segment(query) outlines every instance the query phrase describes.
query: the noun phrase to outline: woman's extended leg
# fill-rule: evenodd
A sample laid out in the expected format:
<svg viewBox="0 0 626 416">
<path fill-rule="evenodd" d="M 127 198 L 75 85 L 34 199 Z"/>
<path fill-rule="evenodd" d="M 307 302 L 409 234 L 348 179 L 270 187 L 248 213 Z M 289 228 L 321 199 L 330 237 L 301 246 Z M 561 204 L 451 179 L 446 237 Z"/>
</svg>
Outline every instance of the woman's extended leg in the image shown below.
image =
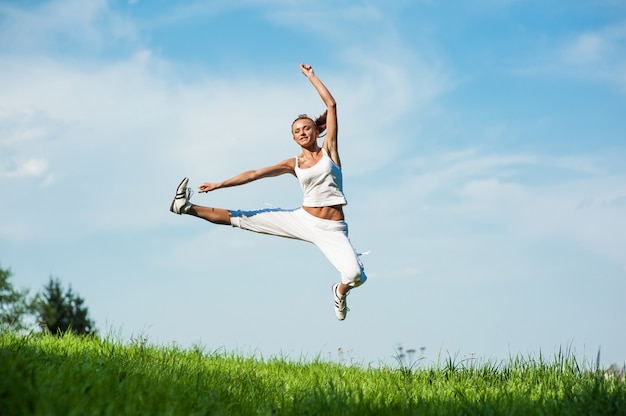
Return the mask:
<svg viewBox="0 0 626 416">
<path fill-rule="evenodd" d="M 207 207 L 191 204 L 187 209 L 185 213 L 191 215 L 204 219 L 208 221 L 216 224 L 229 225 L 231 224 L 230 217 L 230 211 L 226 209 L 220 208 Z"/>
<path fill-rule="evenodd" d="M 170 210 L 177 214 L 189 214 L 206 220 L 216 224 L 230 225 L 230 211 L 225 209 L 219 208 L 205 207 L 192 204 L 188 201 L 191 195 L 191 190 L 187 187 L 189 179 L 185 177 L 179 184 L 174 198 L 171 205 Z"/>
</svg>

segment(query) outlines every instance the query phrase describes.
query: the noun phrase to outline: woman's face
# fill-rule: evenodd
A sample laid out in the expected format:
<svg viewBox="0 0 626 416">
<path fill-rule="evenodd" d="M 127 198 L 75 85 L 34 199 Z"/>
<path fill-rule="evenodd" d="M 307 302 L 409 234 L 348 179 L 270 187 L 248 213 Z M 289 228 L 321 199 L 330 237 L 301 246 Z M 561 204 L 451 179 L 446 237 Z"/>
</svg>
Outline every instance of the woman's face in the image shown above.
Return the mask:
<svg viewBox="0 0 626 416">
<path fill-rule="evenodd" d="M 294 140 L 301 146 L 307 147 L 316 142 L 318 136 L 318 132 L 314 122 L 310 119 L 306 118 L 302 118 L 295 121 L 292 126 L 292 132 Z"/>
</svg>

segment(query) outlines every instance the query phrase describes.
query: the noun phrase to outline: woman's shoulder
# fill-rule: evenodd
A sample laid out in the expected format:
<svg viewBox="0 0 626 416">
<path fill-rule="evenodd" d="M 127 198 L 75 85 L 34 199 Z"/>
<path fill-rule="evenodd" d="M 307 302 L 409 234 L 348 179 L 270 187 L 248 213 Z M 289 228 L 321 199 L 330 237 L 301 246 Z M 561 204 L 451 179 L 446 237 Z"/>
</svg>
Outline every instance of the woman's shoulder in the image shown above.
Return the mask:
<svg viewBox="0 0 626 416">
<path fill-rule="evenodd" d="M 297 164 L 297 160 L 298 156 L 294 157 L 291 157 L 280 162 L 278 163 L 293 170 L 295 169 Z"/>
</svg>

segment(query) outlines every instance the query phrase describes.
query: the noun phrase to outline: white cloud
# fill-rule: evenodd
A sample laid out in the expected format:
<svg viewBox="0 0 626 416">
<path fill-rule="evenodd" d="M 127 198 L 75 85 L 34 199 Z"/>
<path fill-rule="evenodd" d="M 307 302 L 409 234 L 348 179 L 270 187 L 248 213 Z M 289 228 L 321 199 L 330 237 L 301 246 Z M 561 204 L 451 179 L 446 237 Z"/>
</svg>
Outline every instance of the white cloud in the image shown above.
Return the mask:
<svg viewBox="0 0 626 416">
<path fill-rule="evenodd" d="M 128 58 L 97 65 L 77 65 L 50 59 L 3 59 L 1 72 L 0 127 L 8 133 L 0 144 L 13 157 L 3 160 L 1 177 L 45 177 L 40 186 L 83 189 L 89 197 L 76 202 L 85 214 L 72 213 L 71 219 L 96 228 L 149 227 L 161 222 L 169 198 L 168 190 L 183 175 L 191 176 L 193 183 L 233 174 L 245 169 L 271 163 L 294 152 L 286 126 L 294 113 L 294 100 L 306 111 L 319 107 L 318 99 L 294 68 L 293 79 L 223 79 L 209 72 L 182 81 L 175 66 L 154 56 L 149 49 L 138 48 Z M 620 200 L 621 194 L 609 195 L 611 178 L 592 158 L 568 157 L 549 158 L 538 154 L 486 155 L 472 150 L 416 157 L 409 163 L 409 174 L 397 180 L 383 191 L 375 190 L 375 201 L 395 201 L 389 209 L 391 219 L 407 227 L 406 207 L 422 212 L 428 217 L 453 218 L 452 224 L 479 222 L 491 224 L 517 236 L 539 239 L 548 235 L 576 240 L 615 259 L 624 245 L 614 236 L 619 227 L 610 225 L 622 217 L 622 205 L 608 203 Z M 440 64 L 425 63 L 401 44 L 389 43 L 385 52 L 390 59 L 375 59 L 369 51 L 352 48 L 345 53 L 347 72 L 323 78 L 339 99 L 343 125 L 350 134 L 345 146 L 352 160 L 349 175 L 366 175 L 394 160 L 403 140 L 412 139 L 406 135 L 389 135 L 389 128 L 396 118 L 429 106 L 454 85 Z M 602 38 L 579 39 L 577 48 L 581 63 L 604 59 L 608 40 L 619 36 L 608 29 Z M 531 185 L 525 182 L 525 175 L 543 168 L 588 175 L 591 179 Z M 215 196 L 217 204 L 249 200 L 254 191 L 260 200 L 264 193 L 278 192 L 274 185 L 264 183 L 240 193 L 235 191 Z M 140 218 L 126 214 L 128 210 L 119 200 L 165 208 L 148 210 Z M 87 22 L 105 6 L 97 2 L 80 13 Z M 65 19 L 74 2 L 59 2 L 55 13 Z M 62 219 L 39 227 L 42 231 L 63 224 Z M 49 216 L 69 220 L 69 215 L 51 210 Z M 283 198 L 269 195 L 264 202 L 276 203 Z M 581 205 L 586 212 L 574 210 Z"/>
<path fill-rule="evenodd" d="M 194 186 L 204 180 L 219 179 L 243 170 L 277 162 L 296 153 L 289 131 L 289 123 L 296 113 L 322 107 L 319 98 L 294 67 L 292 80 L 223 79 L 208 73 L 196 78 L 180 80 L 173 66 L 152 56 L 150 51 L 141 50 L 129 58 L 97 66 L 77 65 L 46 59 L 2 59 L 0 85 L 4 93 L 0 99 L 3 116 L 0 120 L 0 128 L 8 133 L 0 145 L 11 158 L 3 160 L 3 177 L 45 176 L 36 186 L 62 190 L 57 196 L 60 200 L 68 198 L 70 190 L 80 190 L 80 198 L 73 202 L 76 211 L 70 213 L 60 204 L 57 211 L 55 200 L 50 200 L 47 213 L 32 220 L 25 211 L 14 219 L 38 228 L 38 233 L 29 233 L 32 239 L 58 234 L 58 226 L 80 233 L 98 229 L 141 228 L 160 223 L 167 207 L 170 190 L 183 175 L 191 176 Z M 258 192 L 257 201 L 282 205 L 281 182 L 272 181 L 247 188 L 244 193 L 235 191 L 224 193 L 224 205 L 232 199 L 253 201 L 251 193 Z M 149 210 L 140 217 L 128 216 L 128 207 L 119 200 L 165 208 Z M 345 104 L 345 119 L 359 119 L 363 103 Z M 386 90 L 379 85 L 389 81 L 381 75 L 375 90 L 368 95 L 373 102 Z M 377 122 L 365 127 L 374 139 L 385 123 Z M 350 80 L 358 91 L 374 88 L 366 82 L 363 89 Z M 335 78 L 336 84 L 344 86 L 348 83 Z M 68 222 L 85 225 L 67 227 Z M 371 155 L 384 162 L 379 153 Z"/>
<path fill-rule="evenodd" d="M 562 67 L 575 75 L 604 80 L 616 84 L 622 91 L 626 93 L 626 21 L 622 23 L 605 27 L 597 30 L 581 33 L 572 38 L 562 46 L 559 54 Z"/>
<path fill-rule="evenodd" d="M 418 169 L 382 186 L 358 185 L 358 198 L 365 207 L 381 207 L 384 220 L 377 221 L 359 218 L 357 222 L 379 237 L 371 243 L 374 263 L 380 255 L 398 267 L 395 262 L 406 268 L 419 264 L 425 278 L 435 270 L 448 269 L 440 263 L 451 261 L 458 267 L 463 264 L 466 276 L 478 274 L 484 276 L 516 274 L 515 268 L 502 271 L 508 266 L 526 262 L 525 270 L 537 262 L 527 257 L 528 247 L 539 247 L 551 243 L 555 248 L 574 244 L 588 255 L 597 256 L 620 268 L 624 263 L 626 224 L 626 176 L 621 172 L 611 172 L 600 166 L 603 160 L 597 157 L 549 157 L 529 154 L 487 155 L 472 151 L 426 156 L 419 158 Z M 379 246 L 382 240 L 394 243 Z"/>
<path fill-rule="evenodd" d="M 106 0 L 55 0 L 41 3 L 35 6 L 18 8 L 10 5 L 0 5 L 0 15 L 3 19 L 3 24 L 0 28 L 0 50 L 27 55 L 35 53 L 51 55 L 61 51 L 69 55 L 80 53 L 92 54 L 111 45 L 123 46 L 121 39 L 127 44 L 136 45 L 137 33 L 129 22 L 119 15 L 111 12 Z"/>
<path fill-rule="evenodd" d="M 610 58 L 616 52 L 623 52 L 624 48 L 624 40 L 626 40 L 626 21 L 620 23 L 604 27 L 594 31 L 588 31 L 577 36 L 570 44 L 566 46 L 565 52 L 569 52 L 568 57 L 579 61 L 581 57 L 583 62 L 590 62 Z"/>
<path fill-rule="evenodd" d="M 593 64 L 602 59 L 606 54 L 611 52 L 611 46 L 607 39 L 596 33 L 590 33 L 586 34 L 582 34 L 570 44 L 565 47 L 563 52 L 565 60 L 578 65 Z"/>
<path fill-rule="evenodd" d="M 46 160 L 42 159 L 28 159 L 20 164 L 15 168 L 11 170 L 0 170 L 0 176 L 1 177 L 11 177 L 34 176 L 40 176 L 47 170 L 48 164 Z M 0 164 L 0 169 L 3 167 Z"/>
</svg>

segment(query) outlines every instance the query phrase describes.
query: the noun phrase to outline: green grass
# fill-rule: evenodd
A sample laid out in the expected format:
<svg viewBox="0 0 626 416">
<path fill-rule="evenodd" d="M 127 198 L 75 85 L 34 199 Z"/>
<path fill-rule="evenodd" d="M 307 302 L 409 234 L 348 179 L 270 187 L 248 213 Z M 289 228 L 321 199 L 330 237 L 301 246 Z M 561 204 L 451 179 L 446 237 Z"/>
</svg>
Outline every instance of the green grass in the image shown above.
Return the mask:
<svg viewBox="0 0 626 416">
<path fill-rule="evenodd" d="M 186 350 L 174 347 L 151 346 L 141 342 L 127 344 L 95 337 L 57 336 L 34 334 L 28 336 L 5 332 L 0 334 L 0 415 L 268 415 L 277 414 L 302 415 L 626 415 L 626 384 L 621 373 L 581 368 L 574 358 L 560 353 L 552 361 L 512 358 L 508 363 L 471 365 L 455 362 L 453 358 L 430 368 L 411 368 L 399 364 L 399 368 L 348 366 L 318 359 L 311 362 L 296 362 L 280 359 L 247 358 L 222 352 L 206 353 L 199 347 Z"/>
</svg>

